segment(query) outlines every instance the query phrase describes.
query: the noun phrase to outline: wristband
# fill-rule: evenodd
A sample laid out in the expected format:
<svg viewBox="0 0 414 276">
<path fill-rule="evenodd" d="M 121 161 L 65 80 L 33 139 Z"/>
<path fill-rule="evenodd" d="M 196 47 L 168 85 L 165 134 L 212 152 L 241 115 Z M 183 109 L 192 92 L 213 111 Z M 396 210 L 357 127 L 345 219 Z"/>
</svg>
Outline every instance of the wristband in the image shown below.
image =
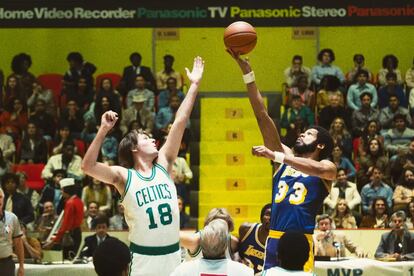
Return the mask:
<svg viewBox="0 0 414 276">
<path fill-rule="evenodd" d="M 252 71 L 248 73 L 243 75 L 243 80 L 245 84 L 247 84 L 251 83 L 255 81 L 255 76 L 254 71 Z"/>
<path fill-rule="evenodd" d="M 284 162 L 285 154 L 281 152 L 275 151 L 274 154 L 275 156 L 274 161 L 281 164 Z"/>
</svg>

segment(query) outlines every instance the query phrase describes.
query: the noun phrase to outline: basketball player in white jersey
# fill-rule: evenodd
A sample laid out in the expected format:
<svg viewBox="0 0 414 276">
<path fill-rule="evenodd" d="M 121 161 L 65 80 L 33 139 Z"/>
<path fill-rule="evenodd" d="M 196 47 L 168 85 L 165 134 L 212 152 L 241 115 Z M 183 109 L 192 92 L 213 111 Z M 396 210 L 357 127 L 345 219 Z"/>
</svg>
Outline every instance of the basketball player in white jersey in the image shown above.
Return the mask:
<svg viewBox="0 0 414 276">
<path fill-rule="evenodd" d="M 191 83 L 186 96 L 178 110 L 165 143 L 158 152 L 154 140 L 142 131 L 132 131 L 125 136 L 120 143 L 118 153 L 121 166 L 110 166 L 96 161 L 105 136 L 114 126 L 118 119 L 118 115 L 111 110 L 102 115 L 101 125 L 96 136 L 85 155 L 82 164 L 82 168 L 85 173 L 103 182 L 114 185 L 122 196 L 122 203 L 125 208 L 125 216 L 129 229 L 130 248 L 132 259 L 130 267 L 130 275 L 162 276 L 170 274 L 180 264 L 181 258 L 179 243 L 179 214 L 176 188 L 170 176 L 173 164 L 177 156 L 184 131 L 196 98 L 204 67 L 204 63 L 201 57 L 195 57 L 191 73 L 186 67 L 187 75 Z"/>
</svg>

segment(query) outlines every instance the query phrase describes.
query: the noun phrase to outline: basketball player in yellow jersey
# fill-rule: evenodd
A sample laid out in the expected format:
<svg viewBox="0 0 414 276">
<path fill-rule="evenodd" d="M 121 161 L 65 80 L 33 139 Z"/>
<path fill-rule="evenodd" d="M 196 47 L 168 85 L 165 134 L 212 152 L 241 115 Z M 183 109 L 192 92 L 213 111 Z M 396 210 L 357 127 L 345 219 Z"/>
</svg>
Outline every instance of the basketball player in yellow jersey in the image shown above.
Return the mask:
<svg viewBox="0 0 414 276">
<path fill-rule="evenodd" d="M 187 75 L 191 83 L 186 96 L 178 110 L 165 143 L 158 152 L 155 141 L 142 131 L 133 130 L 124 137 L 120 143 L 118 153 L 121 166 L 110 166 L 96 161 L 104 139 L 107 134 L 114 126 L 118 119 L 118 115 L 111 110 L 102 115 L 101 125 L 96 136 L 84 157 L 82 167 L 85 173 L 105 183 L 114 185 L 122 196 L 122 204 L 124 205 L 126 221 L 129 226 L 129 234 L 130 248 L 132 259 L 130 267 L 130 275 L 167 276 L 180 264 L 179 231 L 179 215 L 177 195 L 175 186 L 170 176 L 174 162 L 177 156 L 184 131 L 196 98 L 204 67 L 204 62 L 199 56 L 194 61 L 191 73 L 186 67 Z"/>
</svg>

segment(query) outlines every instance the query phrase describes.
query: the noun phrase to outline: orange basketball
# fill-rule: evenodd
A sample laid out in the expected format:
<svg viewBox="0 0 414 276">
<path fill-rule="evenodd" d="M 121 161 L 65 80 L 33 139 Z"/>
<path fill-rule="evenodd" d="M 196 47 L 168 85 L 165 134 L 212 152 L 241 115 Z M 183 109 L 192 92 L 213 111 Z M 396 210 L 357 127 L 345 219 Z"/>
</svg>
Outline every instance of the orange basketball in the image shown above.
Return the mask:
<svg viewBox="0 0 414 276">
<path fill-rule="evenodd" d="M 246 22 L 242 21 L 238 21 L 231 24 L 225 29 L 224 36 L 224 42 L 226 47 L 230 49 L 234 52 L 240 54 L 246 54 L 253 50 L 256 44 L 257 40 L 257 35 L 255 30 L 253 26 Z"/>
</svg>

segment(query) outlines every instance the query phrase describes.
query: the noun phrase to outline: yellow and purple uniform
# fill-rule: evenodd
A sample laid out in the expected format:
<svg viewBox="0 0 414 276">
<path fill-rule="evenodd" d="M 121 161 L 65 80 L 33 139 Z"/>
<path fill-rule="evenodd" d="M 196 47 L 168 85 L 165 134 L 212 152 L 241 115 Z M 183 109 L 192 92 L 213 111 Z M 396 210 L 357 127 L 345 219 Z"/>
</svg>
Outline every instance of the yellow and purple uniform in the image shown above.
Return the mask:
<svg viewBox="0 0 414 276">
<path fill-rule="evenodd" d="M 270 229 L 269 236 L 266 243 L 265 270 L 278 265 L 277 251 L 278 249 L 278 242 L 283 233 L 289 231 L 294 231 L 302 233 L 307 237 L 311 249 L 308 261 L 305 265 L 305 271 L 309 271 L 313 270 L 313 247 L 312 236 L 315 225 L 315 218 L 328 192 L 321 178 L 305 174 L 285 164 L 281 164 L 273 178 L 272 205 Z"/>
</svg>

